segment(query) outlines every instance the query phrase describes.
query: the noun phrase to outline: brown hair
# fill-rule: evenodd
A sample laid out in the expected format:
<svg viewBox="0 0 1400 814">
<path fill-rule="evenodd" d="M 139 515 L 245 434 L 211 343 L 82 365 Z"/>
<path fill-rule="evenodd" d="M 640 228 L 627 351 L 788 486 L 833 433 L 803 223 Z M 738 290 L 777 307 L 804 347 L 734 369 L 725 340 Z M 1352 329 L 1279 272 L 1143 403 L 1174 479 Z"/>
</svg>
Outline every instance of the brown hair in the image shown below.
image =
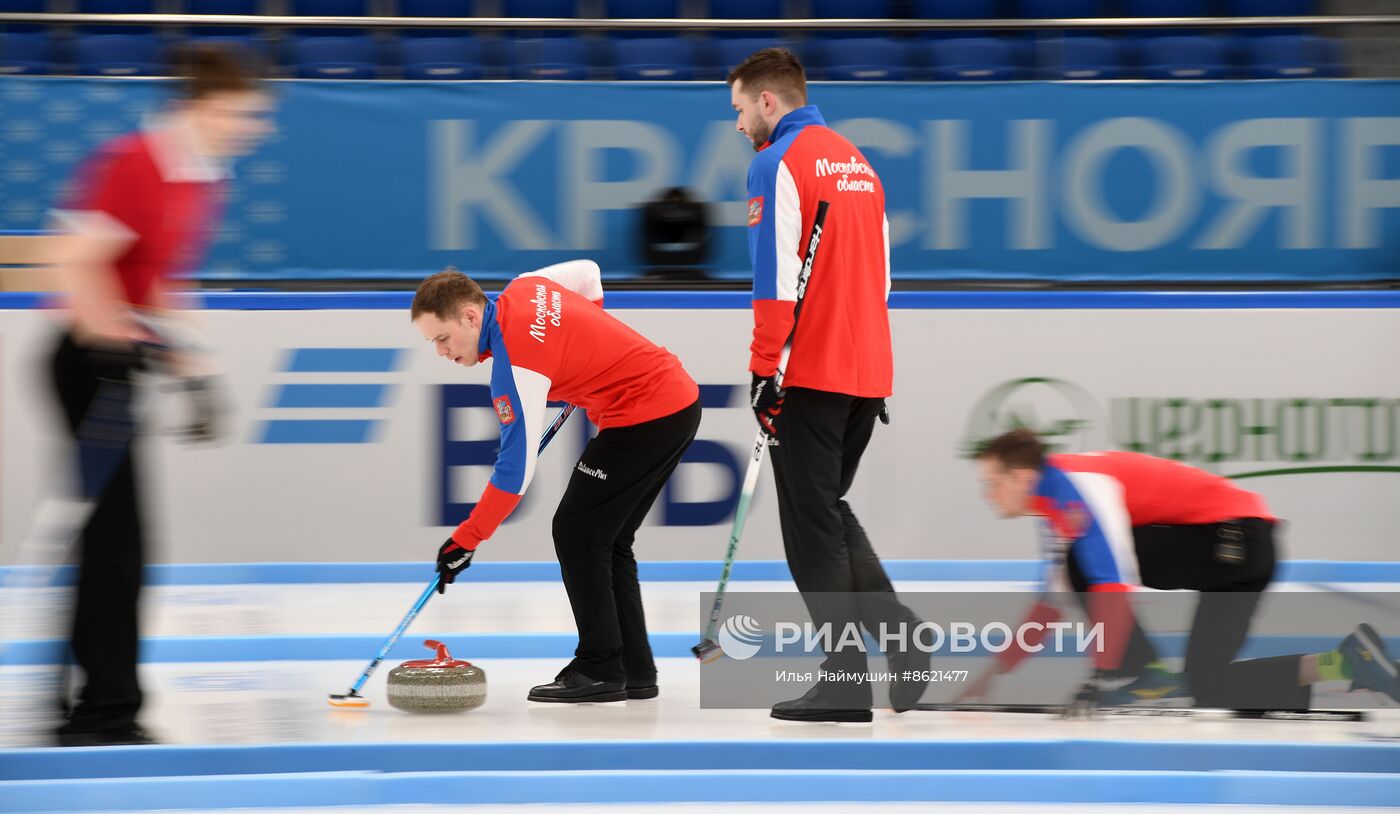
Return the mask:
<svg viewBox="0 0 1400 814">
<path fill-rule="evenodd" d="M 985 442 L 979 447 L 977 457 L 982 460 L 997 460 L 1009 469 L 1041 469 L 1045 463 L 1046 447 L 1033 430 L 1023 428 L 1018 428 Z"/>
<path fill-rule="evenodd" d="M 462 307 L 468 303 L 475 303 L 484 307 L 487 302 L 486 295 L 478 284 L 465 274 L 450 267 L 425 279 L 418 288 L 411 305 L 411 320 L 415 321 L 424 314 L 430 314 L 443 321 L 458 319 Z"/>
<path fill-rule="evenodd" d="M 244 49 L 235 49 L 206 44 L 196 44 L 178 48 L 173 56 L 175 75 L 182 78 L 180 96 L 187 100 L 197 100 L 216 93 L 245 92 L 260 90 L 261 69 L 256 58 Z"/>
<path fill-rule="evenodd" d="M 800 106 L 807 104 L 806 80 L 803 66 L 795 55 L 785 48 L 773 47 L 754 52 L 729 73 L 726 81 L 731 87 L 737 82 L 743 82 L 743 91 L 754 97 L 764 90 L 770 91 L 788 103 Z"/>
</svg>

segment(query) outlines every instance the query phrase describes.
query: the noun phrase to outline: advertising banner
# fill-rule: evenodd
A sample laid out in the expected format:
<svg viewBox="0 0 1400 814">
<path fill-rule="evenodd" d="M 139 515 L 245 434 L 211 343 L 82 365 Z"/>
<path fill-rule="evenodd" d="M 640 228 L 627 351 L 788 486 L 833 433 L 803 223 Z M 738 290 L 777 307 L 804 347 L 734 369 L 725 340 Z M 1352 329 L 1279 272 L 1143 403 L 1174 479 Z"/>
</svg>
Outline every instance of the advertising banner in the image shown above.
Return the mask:
<svg viewBox="0 0 1400 814">
<path fill-rule="evenodd" d="M 1268 82 L 813 84 L 810 96 L 832 126 L 856 144 L 883 180 L 891 226 L 893 272 L 896 278 L 1090 280 L 1367 280 L 1400 277 L 1400 83 L 1389 81 L 1284 81 Z M 736 129 L 727 87 L 720 83 L 454 83 L 294 81 L 278 83 L 278 132 L 260 151 L 239 163 L 225 222 L 200 273 L 207 278 L 420 277 L 449 264 L 488 279 L 587 254 L 610 275 L 633 275 L 643 268 L 639 205 L 678 185 L 710 205 L 712 269 L 721 276 L 748 278 L 746 173 L 753 147 Z M 0 80 L 0 231 L 41 228 L 81 156 L 158 108 L 168 90 L 157 81 L 7 77 Z M 847 165 L 850 155 L 823 159 Z"/>
<path fill-rule="evenodd" d="M 1129 449 L 1176 459 L 1225 475 L 1260 493 L 1285 524 L 1279 537 L 1285 559 L 1394 560 L 1400 519 L 1400 397 L 1391 350 L 1400 346 L 1400 322 L 1384 295 L 1368 295 L 1381 307 L 1201 308 L 1094 307 L 1092 294 L 1078 307 L 955 308 L 938 299 L 896 298 L 892 316 L 896 369 L 891 426 L 878 426 L 848 499 L 883 557 L 919 559 L 1029 559 L 1040 552 L 1031 521 L 1000 521 L 982 500 L 975 469 L 965 456 L 976 441 L 1017 426 L 1033 426 L 1059 450 Z M 150 478 L 145 497 L 160 542 L 154 562 L 431 560 L 449 528 L 464 518 L 486 484 L 497 450 L 499 422 L 489 400 L 487 368 L 458 368 L 436 357 L 401 309 L 220 310 L 217 295 L 201 316 L 221 353 L 230 405 L 230 438 L 214 446 L 185 446 L 169 433 L 185 419 L 182 395 L 150 387 L 148 436 L 139 451 Z M 753 321 L 743 296 L 609 294 L 617 316 L 678 355 L 702 391 L 704 414 L 699 435 L 638 536 L 637 557 L 647 560 L 722 559 L 756 423 L 747 405 L 747 349 Z M 42 310 L 0 310 L 1 531 L 6 549 L 24 534 L 38 496 L 65 459 L 46 369 L 58 329 Z M 495 560 L 552 560 L 550 517 L 591 430 L 581 413 L 574 416 L 542 457 L 525 501 L 481 554 Z M 782 559 L 774 493 L 766 467 L 742 543 L 740 559 Z"/>
</svg>

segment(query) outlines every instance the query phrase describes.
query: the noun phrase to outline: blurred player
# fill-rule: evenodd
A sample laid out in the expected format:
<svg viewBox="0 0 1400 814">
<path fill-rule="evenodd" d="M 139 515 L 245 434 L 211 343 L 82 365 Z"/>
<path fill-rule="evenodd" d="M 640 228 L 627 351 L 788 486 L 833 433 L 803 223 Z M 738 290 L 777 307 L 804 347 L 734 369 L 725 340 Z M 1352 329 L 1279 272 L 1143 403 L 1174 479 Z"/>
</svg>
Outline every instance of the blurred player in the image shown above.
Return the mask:
<svg viewBox="0 0 1400 814">
<path fill-rule="evenodd" d="M 501 429 L 500 450 L 492 477 L 471 513 L 439 548 L 437 565 L 444 587 L 469 565 L 480 543 L 491 537 L 525 494 L 536 468 L 536 442 L 546 426 L 546 402 L 556 399 L 582 408 L 599 430 L 579 459 L 553 519 L 553 540 L 580 638 L 574 658 L 552 682 L 531 688 L 529 700 L 545 702 L 599 702 L 656 697 L 656 669 L 648 641 L 633 546 L 635 533 L 697 432 L 701 416 L 698 387 L 676 358 L 604 311 L 600 270 L 595 263 L 581 259 L 519 276 L 492 303 L 470 277 L 451 269 L 424 279 L 411 305 L 414 324 L 439 355 L 466 368 L 492 357 L 491 395 Z"/>
<path fill-rule="evenodd" d="M 749 243 L 754 276 L 754 327 L 750 358 L 751 403 L 760 426 L 770 437 L 784 547 L 791 574 L 817 626 L 830 622 L 836 631 L 857 620 L 874 634 L 880 624 L 919 624 L 901 604 L 862 526 L 845 499 L 878 417 L 887 422 L 883 400 L 892 394 L 893 366 L 887 299 L 890 286 L 888 229 L 882 183 L 856 147 L 827 126 L 817 108 L 807 103 L 805 71 L 795 56 L 783 48 L 769 48 L 752 54 L 728 75 L 738 130 L 750 139 L 758 153 L 748 170 Z M 871 721 L 871 691 L 868 682 L 840 683 L 824 679 L 802 697 L 775 705 L 774 718 L 805 721 Z M 779 390 L 778 369 L 783 348 L 793 331 L 797 282 L 819 199 L 829 201 L 829 212 Z M 850 647 L 829 652 L 823 666 L 828 673 L 865 674 L 865 652 Z M 901 711 L 915 704 L 925 684 L 898 681 L 891 690 L 893 706 Z M 892 654 L 894 671 L 928 669 L 927 655 Z"/>
<path fill-rule="evenodd" d="M 1100 654 L 1095 675 L 1076 701 L 1086 711 L 1098 704 L 1117 704 L 1191 696 L 1197 706 L 1230 709 L 1301 710 L 1309 708 L 1312 683 L 1351 680 L 1353 689 L 1372 689 L 1400 702 L 1400 669 L 1374 630 L 1363 624 L 1331 652 L 1236 661 L 1262 594 L 1274 576 L 1277 555 L 1274 537 L 1277 523 L 1259 495 L 1237 487 L 1227 479 L 1181 463 L 1131 452 L 1106 452 L 1048 455 L 1035 433 L 1021 428 L 989 441 L 979 453 L 978 466 L 988 502 L 1007 519 L 1029 515 L 1044 517 L 1049 590 L 1072 591 L 1088 599 L 1090 614 L 1119 628 L 1121 664 L 1117 658 L 1111 629 L 1106 653 Z M 1095 598 L 1117 595 L 1133 586 L 1200 591 L 1185 657 L 1184 676 L 1167 671 L 1142 631 L 1123 613 L 1128 606 L 1096 605 Z M 995 674 L 1011 671 L 1027 653 L 1015 646 L 1001 653 L 996 666 L 968 687 L 960 701 L 984 696 Z M 1042 623 L 1058 620 L 1059 610 L 1042 601 L 1031 616 Z M 1127 687 L 1104 693 L 1107 681 L 1125 676 L 1136 677 Z"/>
<path fill-rule="evenodd" d="M 143 697 L 138 678 L 138 605 L 145 555 L 137 457 L 128 434 L 114 454 L 110 473 L 96 474 L 89 459 L 94 433 L 104 429 L 83 421 L 100 413 L 105 427 L 131 426 L 131 378 L 145 365 L 142 346 L 158 340 L 147 326 L 153 317 L 169 325 L 180 320 L 169 313 L 176 274 L 192 268 L 206 247 L 218 215 L 220 187 L 229 176 L 230 158 L 250 151 L 267 129 L 266 118 L 272 103 L 247 64 L 224 51 L 203 47 L 183 53 L 177 65 L 180 95 L 167 112 L 153 118 L 140 130 L 105 143 L 78 171 L 75 195 L 54 216 L 65 233 L 59 262 L 66 279 L 68 327 L 52 359 L 53 380 L 64 418 L 79 447 L 84 491 L 97 501 L 80 538 L 81 564 L 71 642 L 74 657 L 86 680 L 57 737 L 62 745 L 140 744 L 153 742 L 136 721 Z M 215 406 L 208 382 L 192 357 L 177 350 L 163 357 L 185 381 L 197 415 L 190 434 L 198 440 L 212 436 Z M 170 346 L 170 334 L 158 341 Z"/>
</svg>

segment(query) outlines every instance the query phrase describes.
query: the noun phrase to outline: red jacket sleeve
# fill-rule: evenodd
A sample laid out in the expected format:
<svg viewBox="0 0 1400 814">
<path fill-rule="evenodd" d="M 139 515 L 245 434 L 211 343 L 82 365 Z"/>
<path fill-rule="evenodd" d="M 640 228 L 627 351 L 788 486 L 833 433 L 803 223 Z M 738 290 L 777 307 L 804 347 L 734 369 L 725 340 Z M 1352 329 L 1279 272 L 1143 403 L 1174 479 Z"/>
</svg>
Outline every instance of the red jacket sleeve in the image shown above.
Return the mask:
<svg viewBox="0 0 1400 814">
<path fill-rule="evenodd" d="M 1010 647 L 998 655 L 998 671 L 1002 673 L 1010 672 L 1032 652 L 1028 647 L 1038 652 L 1039 647 L 1047 632 L 1046 626 L 1059 620 L 1061 614 L 1058 608 L 1048 602 L 1040 601 L 1030 611 L 1018 630 L 1025 629 L 1029 625 L 1039 625 L 1038 629 L 1029 632 L 1023 638 L 1025 646 L 1014 638 Z"/>
<path fill-rule="evenodd" d="M 513 511 L 521 500 L 521 495 L 509 493 L 488 483 L 482 496 L 466 520 L 458 526 L 451 536 L 454 541 L 466 550 L 473 551 L 486 539 L 493 535 L 496 530 Z"/>
<path fill-rule="evenodd" d="M 750 371 L 764 377 L 773 375 L 778 368 L 782 350 L 793 327 L 795 305 L 794 301 L 772 300 L 759 300 L 754 302 L 754 316 L 755 324 L 751 352 Z"/>
</svg>

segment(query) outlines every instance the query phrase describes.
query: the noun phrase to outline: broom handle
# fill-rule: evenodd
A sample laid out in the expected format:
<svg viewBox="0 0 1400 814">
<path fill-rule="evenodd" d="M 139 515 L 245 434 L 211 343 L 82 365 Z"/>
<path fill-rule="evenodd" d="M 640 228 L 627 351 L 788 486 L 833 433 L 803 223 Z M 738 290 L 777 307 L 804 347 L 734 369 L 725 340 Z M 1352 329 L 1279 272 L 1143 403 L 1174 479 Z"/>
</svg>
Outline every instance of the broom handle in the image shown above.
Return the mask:
<svg viewBox="0 0 1400 814">
<path fill-rule="evenodd" d="M 406 615 L 381 647 L 373 659 L 352 686 L 350 694 L 357 695 L 377 668 L 422 609 L 437 589 L 442 575 L 435 573 L 431 581 Z"/>
</svg>

